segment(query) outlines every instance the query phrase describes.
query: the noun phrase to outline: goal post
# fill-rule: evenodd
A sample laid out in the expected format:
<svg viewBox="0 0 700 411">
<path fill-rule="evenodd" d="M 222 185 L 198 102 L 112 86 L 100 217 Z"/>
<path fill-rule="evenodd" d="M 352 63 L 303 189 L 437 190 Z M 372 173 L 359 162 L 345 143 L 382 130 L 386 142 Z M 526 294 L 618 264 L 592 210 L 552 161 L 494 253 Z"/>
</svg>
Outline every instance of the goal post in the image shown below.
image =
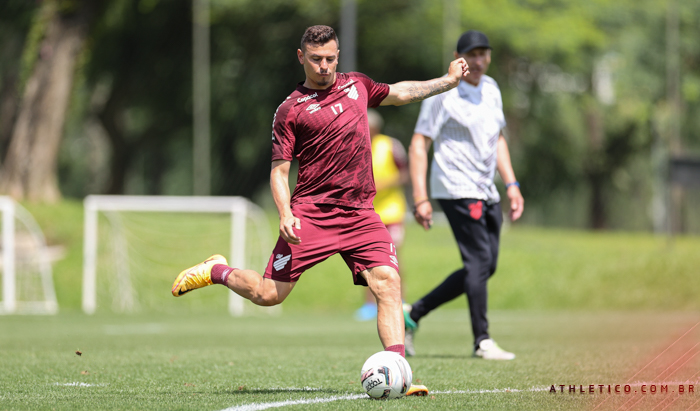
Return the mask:
<svg viewBox="0 0 700 411">
<path fill-rule="evenodd" d="M 16 310 L 15 287 L 16 287 L 14 261 L 15 248 L 14 241 L 14 218 L 15 202 L 7 197 L 0 197 L 0 208 L 2 211 L 2 243 L 3 253 L 2 257 L 3 269 L 3 303 L 2 307 L 4 313 L 12 313 Z"/>
<path fill-rule="evenodd" d="M 109 195 L 90 195 L 84 199 L 84 244 L 82 308 L 85 313 L 94 314 L 97 308 L 98 213 L 123 212 L 194 213 L 222 213 L 230 215 L 230 233 L 229 264 L 235 267 L 247 267 L 250 263 L 246 258 L 247 247 L 246 228 L 249 221 L 255 223 L 260 237 L 260 246 L 270 252 L 271 248 L 270 229 L 263 211 L 248 199 L 241 197 L 179 196 L 131 196 Z M 228 302 L 228 309 L 231 315 L 239 316 L 244 314 L 244 299 L 231 291 Z M 114 218 L 108 218 L 113 225 Z"/>
<path fill-rule="evenodd" d="M 51 258 L 45 238 L 41 229 L 29 212 L 11 198 L 6 196 L 0 196 L 0 211 L 2 215 L 2 256 L 0 260 L 2 264 L 2 302 L 0 306 L 0 314 L 56 314 L 58 310 L 58 305 L 55 293 L 51 263 Z"/>
</svg>

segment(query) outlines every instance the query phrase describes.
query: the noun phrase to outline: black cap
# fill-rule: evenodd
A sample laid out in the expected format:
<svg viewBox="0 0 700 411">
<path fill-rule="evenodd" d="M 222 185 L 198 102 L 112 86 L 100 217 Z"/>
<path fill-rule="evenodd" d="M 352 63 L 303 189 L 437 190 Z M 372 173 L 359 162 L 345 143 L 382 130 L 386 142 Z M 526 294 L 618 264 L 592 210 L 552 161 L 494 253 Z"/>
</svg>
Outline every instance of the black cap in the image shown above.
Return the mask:
<svg viewBox="0 0 700 411">
<path fill-rule="evenodd" d="M 479 31 L 473 30 L 469 30 L 461 35 L 458 41 L 456 51 L 460 54 L 466 53 L 476 48 L 484 48 L 491 49 L 487 36 L 483 33 Z"/>
</svg>

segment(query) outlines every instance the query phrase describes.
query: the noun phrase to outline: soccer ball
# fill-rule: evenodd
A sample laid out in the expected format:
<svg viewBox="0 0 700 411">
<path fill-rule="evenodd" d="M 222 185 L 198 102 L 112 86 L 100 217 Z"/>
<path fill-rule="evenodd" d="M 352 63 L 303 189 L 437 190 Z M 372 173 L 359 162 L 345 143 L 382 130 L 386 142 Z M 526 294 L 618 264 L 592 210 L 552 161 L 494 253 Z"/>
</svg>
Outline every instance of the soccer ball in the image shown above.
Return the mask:
<svg viewBox="0 0 700 411">
<path fill-rule="evenodd" d="M 361 384 L 371 398 L 376 399 L 394 399 L 404 397 L 412 383 L 412 371 L 406 359 L 397 353 L 388 351 L 381 351 L 368 358 L 362 367 L 361 374 Z"/>
</svg>

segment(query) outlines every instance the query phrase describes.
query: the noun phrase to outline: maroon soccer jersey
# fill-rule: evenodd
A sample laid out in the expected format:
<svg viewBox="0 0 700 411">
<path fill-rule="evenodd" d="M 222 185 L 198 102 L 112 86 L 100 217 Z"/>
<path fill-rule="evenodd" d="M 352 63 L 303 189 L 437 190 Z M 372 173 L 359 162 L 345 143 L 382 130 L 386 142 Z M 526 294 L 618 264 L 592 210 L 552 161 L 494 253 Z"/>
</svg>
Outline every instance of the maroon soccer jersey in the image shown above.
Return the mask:
<svg viewBox="0 0 700 411">
<path fill-rule="evenodd" d="M 272 160 L 299 160 L 298 180 L 291 199 L 291 205 L 308 203 L 319 204 L 331 204 L 356 208 L 372 208 L 372 202 L 376 192 L 372 172 L 371 142 L 367 118 L 367 107 L 378 107 L 389 92 L 389 85 L 382 83 L 377 83 L 362 73 L 337 73 L 335 83 L 324 91 L 305 88 L 301 82 L 296 90 L 278 107 L 273 122 L 272 149 Z"/>
</svg>

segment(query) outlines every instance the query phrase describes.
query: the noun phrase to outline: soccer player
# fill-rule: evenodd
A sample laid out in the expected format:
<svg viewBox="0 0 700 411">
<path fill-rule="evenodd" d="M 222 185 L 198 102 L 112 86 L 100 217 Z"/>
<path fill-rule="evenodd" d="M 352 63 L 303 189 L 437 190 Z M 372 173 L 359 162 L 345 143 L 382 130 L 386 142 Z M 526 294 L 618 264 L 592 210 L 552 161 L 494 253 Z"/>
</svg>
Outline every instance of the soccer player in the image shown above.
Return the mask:
<svg viewBox="0 0 700 411">
<path fill-rule="evenodd" d="M 397 250 L 401 249 L 405 232 L 403 222 L 407 207 L 403 187 L 409 180 L 407 153 L 400 141 L 381 133 L 383 125 L 383 118 L 375 109 L 368 109 L 368 119 L 371 142 L 373 174 L 376 188 L 376 195 L 373 202 L 374 208 L 387 229 Z M 376 300 L 368 288 L 365 293 L 365 303 L 355 312 L 355 318 L 359 321 L 368 321 L 376 318 L 377 312 Z M 404 282 L 402 276 L 402 292 Z"/>
<path fill-rule="evenodd" d="M 252 270 L 230 267 L 222 255 L 214 255 L 203 262 L 181 272 L 173 284 L 172 295 L 179 296 L 210 284 L 222 284 L 257 305 L 268 306 L 279 304 L 289 295 L 302 273 L 316 264 L 337 253 L 341 254 L 351 272 L 355 285 L 367 285 L 376 298 L 378 307 L 377 326 L 380 341 L 385 349 L 405 355 L 404 334 L 399 271 L 394 245 L 385 226 L 373 209 L 372 202 L 376 191 L 372 173 L 370 141 L 366 108 L 382 105 L 401 105 L 422 100 L 456 87 L 468 67 L 463 57 L 451 62 L 447 76 L 427 81 L 405 81 L 390 85 L 378 83 L 361 73 L 338 73 L 339 43 L 334 30 L 327 26 L 312 26 L 303 34 L 297 55 L 306 77 L 277 109 L 273 121 L 272 145 L 271 190 L 280 218 L 279 229 L 280 235 L 263 276 Z M 292 158 L 299 160 L 298 180 L 292 196 L 287 182 Z"/>
<path fill-rule="evenodd" d="M 409 355 L 414 355 L 413 338 L 419 320 L 437 307 L 463 294 L 467 296 L 474 339 L 474 356 L 494 360 L 513 360 L 515 355 L 500 348 L 489 336 L 487 315 L 487 282 L 496 269 L 502 218 L 499 194 L 494 183 L 496 168 L 504 181 L 510 204 L 510 217 L 514 222 L 522 215 L 524 203 L 511 163 L 507 143 L 502 132 L 505 124 L 500 91 L 495 80 L 485 74 L 491 61 L 491 48 L 486 34 L 476 31 L 467 31 L 459 38 L 454 56 L 466 59 L 470 69 L 463 77 L 457 88 L 423 102 L 409 150 L 409 160 L 414 199 L 414 214 L 416 221 L 428 231 L 432 222 L 432 208 L 426 189 L 427 155 L 431 142 L 435 141 L 434 155 L 431 171 L 431 197 L 438 200 L 450 224 L 463 260 L 463 267 L 451 274 L 437 287 L 418 301 L 405 307 L 406 336 L 405 347 Z"/>
</svg>

